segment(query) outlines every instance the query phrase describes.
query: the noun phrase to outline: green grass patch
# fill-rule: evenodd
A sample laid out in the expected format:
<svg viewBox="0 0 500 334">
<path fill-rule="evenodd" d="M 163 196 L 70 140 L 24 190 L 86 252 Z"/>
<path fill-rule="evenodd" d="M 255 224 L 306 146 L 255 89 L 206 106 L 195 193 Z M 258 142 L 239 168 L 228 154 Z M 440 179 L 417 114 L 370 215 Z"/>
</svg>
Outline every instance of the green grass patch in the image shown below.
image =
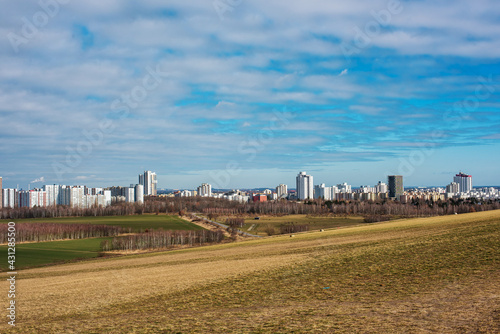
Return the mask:
<svg viewBox="0 0 500 334">
<path fill-rule="evenodd" d="M 131 228 L 133 232 L 140 232 L 149 229 L 180 230 L 201 230 L 203 228 L 187 221 L 177 216 L 171 215 L 132 215 L 130 216 L 116 216 L 94 217 L 71 217 L 53 218 L 23 219 L 0 220 L 0 223 L 7 223 L 11 221 L 18 223 L 51 223 L 74 224 L 84 224 L 105 225 L 120 226 L 126 228 Z"/>
<path fill-rule="evenodd" d="M 81 259 L 97 258 L 100 251 L 100 245 L 103 240 L 111 239 L 113 238 L 92 238 L 90 239 L 85 239 L 32 243 L 20 244 L 16 246 L 16 269 L 22 269 L 47 265 L 69 262 Z M 7 258 L 7 246 L 0 246 L 0 253 L 5 261 L 0 262 L 0 270 L 7 271 L 8 264 L 6 260 Z"/>
</svg>

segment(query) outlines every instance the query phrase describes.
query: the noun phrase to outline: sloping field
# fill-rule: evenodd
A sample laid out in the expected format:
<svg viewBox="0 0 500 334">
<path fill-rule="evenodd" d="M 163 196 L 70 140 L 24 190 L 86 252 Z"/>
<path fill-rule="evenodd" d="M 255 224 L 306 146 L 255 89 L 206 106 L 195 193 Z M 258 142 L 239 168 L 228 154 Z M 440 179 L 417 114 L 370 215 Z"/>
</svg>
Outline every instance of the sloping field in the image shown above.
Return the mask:
<svg viewBox="0 0 500 334">
<path fill-rule="evenodd" d="M 13 330 L 7 327 L 5 319 L 0 325 L 0 332 L 38 333 L 309 333 L 498 333 L 500 329 L 500 211 L 494 211 L 454 216 L 396 221 L 371 225 L 297 235 L 293 238 L 282 236 L 236 243 L 121 258 L 101 259 L 72 264 L 19 271 L 17 283 L 17 327 Z M 8 291 L 5 274 L 0 274 L 0 291 Z"/>
<path fill-rule="evenodd" d="M 250 233 L 262 236 L 268 236 L 267 232 L 270 227 L 275 229 L 275 234 L 279 234 L 280 225 L 292 223 L 299 225 L 309 225 L 310 231 L 333 228 L 349 227 L 363 224 L 364 218 L 356 216 L 342 217 L 314 216 L 304 215 L 296 214 L 298 215 L 288 215 L 279 217 L 273 216 L 260 216 L 258 221 L 253 218 L 253 217 L 245 219 L 245 224 L 242 230 L 247 232 L 250 228 Z M 220 221 L 222 222 L 226 221 L 224 216 Z"/>
<path fill-rule="evenodd" d="M 113 238 L 90 238 L 88 239 L 82 239 L 46 242 L 20 244 L 16 246 L 16 268 L 19 269 L 73 261 L 80 259 L 97 258 L 101 249 L 100 245 L 103 240 L 110 240 Z M 7 259 L 8 246 L 0 246 L 0 253 L 4 259 Z M 7 272 L 9 264 L 5 261 L 0 262 L 0 269 Z"/>
</svg>

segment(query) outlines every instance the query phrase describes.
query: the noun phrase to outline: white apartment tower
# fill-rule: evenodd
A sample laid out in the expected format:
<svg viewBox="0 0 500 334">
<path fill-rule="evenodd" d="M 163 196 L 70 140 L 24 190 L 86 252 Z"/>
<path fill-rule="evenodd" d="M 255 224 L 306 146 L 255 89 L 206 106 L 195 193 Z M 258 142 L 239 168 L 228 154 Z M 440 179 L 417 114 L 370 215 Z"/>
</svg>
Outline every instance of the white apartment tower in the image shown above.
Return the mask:
<svg viewBox="0 0 500 334">
<path fill-rule="evenodd" d="M 144 174 L 140 174 L 139 177 L 139 184 L 140 184 L 144 186 L 144 195 L 151 196 L 156 196 L 157 194 L 157 177 L 156 173 L 149 171 L 145 171 Z"/>
<path fill-rule="evenodd" d="M 320 184 L 322 185 L 316 185 L 314 188 L 314 198 L 316 199 L 320 198 L 326 200 L 332 200 L 333 198 L 333 188 L 331 187 L 326 187 L 325 184 Z"/>
<path fill-rule="evenodd" d="M 198 196 L 205 197 L 211 197 L 212 195 L 212 187 L 210 184 L 204 183 L 202 185 L 197 188 L 197 190 Z"/>
<path fill-rule="evenodd" d="M 286 198 L 288 194 L 288 189 L 286 184 L 280 184 L 277 188 L 276 186 L 276 191 L 278 199 L 281 198 Z"/>
<path fill-rule="evenodd" d="M 136 184 L 138 185 L 135 185 L 135 202 L 138 203 L 143 204 L 144 202 L 144 186 L 140 184 Z"/>
<path fill-rule="evenodd" d="M 15 189 L 3 189 L 2 191 L 2 195 L 3 207 L 6 208 L 15 208 L 17 205 L 16 197 L 17 193 L 17 190 Z"/>
<path fill-rule="evenodd" d="M 468 193 L 472 191 L 472 176 L 461 172 L 454 177 L 454 182 L 458 183 L 459 185 L 459 192 L 464 193 Z"/>
<path fill-rule="evenodd" d="M 379 181 L 377 185 L 375 187 L 375 192 L 378 193 L 386 193 L 388 192 L 388 188 L 387 184 L 383 183 L 384 182 Z"/>
<path fill-rule="evenodd" d="M 297 198 L 300 200 L 313 199 L 314 197 L 314 193 L 313 176 L 305 174 L 307 173 L 305 172 L 301 172 L 297 175 L 296 180 Z"/>
<path fill-rule="evenodd" d="M 46 190 L 47 196 L 47 206 L 54 206 L 60 204 L 60 200 L 59 196 L 60 190 L 60 186 L 58 185 L 44 185 L 43 188 L 45 192 Z"/>
</svg>

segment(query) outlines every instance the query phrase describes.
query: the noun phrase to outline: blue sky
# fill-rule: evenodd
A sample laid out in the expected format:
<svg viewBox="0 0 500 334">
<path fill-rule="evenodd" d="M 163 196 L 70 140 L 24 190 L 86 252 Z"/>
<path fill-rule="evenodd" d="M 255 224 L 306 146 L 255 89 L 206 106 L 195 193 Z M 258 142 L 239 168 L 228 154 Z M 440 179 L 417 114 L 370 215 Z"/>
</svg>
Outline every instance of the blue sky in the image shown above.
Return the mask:
<svg viewBox="0 0 500 334">
<path fill-rule="evenodd" d="M 459 170 L 472 174 L 475 185 L 500 185 L 500 7 L 496 0 L 462 1 L 385 1 L 373 0 L 339 1 L 314 0 L 268 1 L 120 1 L 41 1 L 1 1 L 0 28 L 0 171 L 5 187 L 32 187 L 55 183 L 106 186 L 137 183 L 137 175 L 146 169 L 158 172 L 159 188 L 193 188 L 205 181 L 217 187 L 272 187 L 284 182 L 293 188 L 296 174 L 303 169 L 315 177 L 315 183 L 369 185 L 385 180 L 388 174 L 404 174 L 406 186 L 447 185 Z"/>
</svg>

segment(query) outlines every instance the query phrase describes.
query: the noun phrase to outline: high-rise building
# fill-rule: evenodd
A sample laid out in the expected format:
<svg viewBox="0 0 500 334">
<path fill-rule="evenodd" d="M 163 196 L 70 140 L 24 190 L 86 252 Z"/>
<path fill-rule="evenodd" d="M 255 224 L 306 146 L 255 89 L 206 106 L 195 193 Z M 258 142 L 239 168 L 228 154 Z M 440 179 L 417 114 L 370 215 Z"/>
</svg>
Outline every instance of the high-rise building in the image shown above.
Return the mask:
<svg viewBox="0 0 500 334">
<path fill-rule="evenodd" d="M 144 202 L 144 186 L 140 184 L 136 184 L 138 185 L 135 185 L 135 201 L 136 203 L 143 204 Z"/>
<path fill-rule="evenodd" d="M 74 186 L 69 188 L 69 195 L 70 203 L 69 205 L 74 208 L 78 208 L 86 206 L 85 205 L 85 187 L 83 186 Z"/>
<path fill-rule="evenodd" d="M 446 189 L 446 193 L 453 193 L 453 194 L 461 192 L 460 191 L 460 187 L 459 183 L 455 182 L 453 182 L 448 185 L 447 185 Z"/>
<path fill-rule="evenodd" d="M 403 177 L 402 175 L 392 175 L 388 176 L 388 185 L 389 197 L 391 198 L 400 199 L 400 196 L 404 194 Z"/>
<path fill-rule="evenodd" d="M 40 189 L 35 189 L 31 190 L 27 190 L 19 191 L 18 196 L 19 194 L 19 206 L 22 207 L 26 207 L 31 208 L 36 206 L 41 207 L 45 207 L 47 202 L 47 199 L 46 192 Z"/>
<path fill-rule="evenodd" d="M 47 196 L 47 206 L 54 206 L 60 204 L 60 195 L 59 197 L 60 190 L 60 186 L 58 185 L 44 185 L 43 188 L 45 192 L 46 190 Z"/>
<path fill-rule="evenodd" d="M 459 185 L 459 192 L 464 193 L 468 193 L 472 191 L 472 176 L 461 172 L 454 177 L 454 182 L 458 183 Z"/>
<path fill-rule="evenodd" d="M 320 184 L 322 185 L 316 185 L 314 188 L 314 198 L 316 199 L 320 198 L 321 199 L 328 200 L 332 200 L 333 190 L 332 192 L 332 187 L 326 187 L 325 184 Z"/>
<path fill-rule="evenodd" d="M 205 197 L 211 197 L 212 195 L 212 187 L 210 184 L 204 183 L 202 185 L 197 188 L 198 196 Z"/>
<path fill-rule="evenodd" d="M 296 180 L 297 198 L 300 200 L 313 199 L 314 195 L 314 193 L 313 176 L 309 175 L 308 176 L 306 172 L 301 172 L 297 175 Z"/>
<path fill-rule="evenodd" d="M 352 193 L 352 186 L 346 183 L 342 183 L 344 184 L 337 184 L 338 192 L 343 193 Z"/>
<path fill-rule="evenodd" d="M 383 183 L 380 180 L 377 185 L 375 187 L 375 192 L 378 193 L 386 193 L 388 192 L 388 188 L 387 184 Z"/>
<path fill-rule="evenodd" d="M 126 188 L 125 193 L 126 202 L 130 203 L 134 203 L 135 201 L 135 188 L 131 187 L 130 188 Z"/>
<path fill-rule="evenodd" d="M 276 186 L 276 191 L 278 199 L 282 198 L 286 198 L 288 195 L 288 190 L 287 185 L 283 184 L 280 184 L 277 188 Z"/>
<path fill-rule="evenodd" d="M 151 196 L 156 196 L 157 194 L 157 177 L 156 173 L 149 171 L 145 171 L 144 174 L 140 174 L 139 177 L 139 184 L 140 184 L 144 186 L 144 195 Z"/>
<path fill-rule="evenodd" d="M 17 190 L 15 189 L 3 189 L 2 199 L 4 208 L 15 208 L 17 205 L 16 194 L 17 196 Z"/>
</svg>

